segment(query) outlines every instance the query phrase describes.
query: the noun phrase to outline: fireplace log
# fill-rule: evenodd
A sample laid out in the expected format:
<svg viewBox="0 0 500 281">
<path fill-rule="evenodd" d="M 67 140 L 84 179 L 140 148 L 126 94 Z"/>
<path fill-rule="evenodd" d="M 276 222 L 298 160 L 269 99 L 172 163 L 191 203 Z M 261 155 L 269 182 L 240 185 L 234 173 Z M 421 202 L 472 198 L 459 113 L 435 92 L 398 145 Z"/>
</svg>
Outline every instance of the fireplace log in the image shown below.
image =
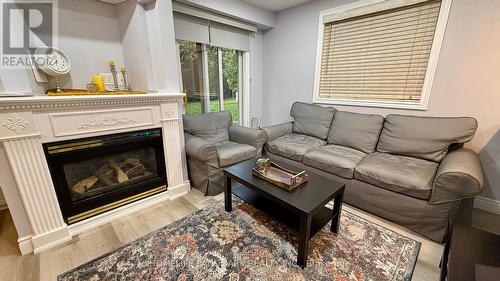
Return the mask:
<svg viewBox="0 0 500 281">
<path fill-rule="evenodd" d="M 114 180 L 113 182 L 114 176 L 114 169 L 108 164 L 106 164 L 99 168 L 96 174 L 98 178 L 108 186 L 114 184 Z"/>
<path fill-rule="evenodd" d="M 141 161 L 137 158 L 128 158 L 121 163 L 120 162 L 120 167 L 123 169 L 129 169 L 137 166 L 141 164 Z"/>
<path fill-rule="evenodd" d="M 146 170 L 145 166 L 142 164 L 136 165 L 138 166 L 133 167 L 125 172 L 129 179 L 134 178 L 140 176 L 144 174 Z"/>
<path fill-rule="evenodd" d="M 116 174 L 116 178 L 119 183 L 121 183 L 129 180 L 129 178 L 125 173 L 115 161 L 111 160 L 109 163 L 110 166 L 115 170 Z"/>
<path fill-rule="evenodd" d="M 81 180 L 74 185 L 72 189 L 76 192 L 81 194 L 85 193 L 88 189 L 90 189 L 98 182 L 99 178 L 95 176 L 91 176 L 82 180 Z"/>
</svg>

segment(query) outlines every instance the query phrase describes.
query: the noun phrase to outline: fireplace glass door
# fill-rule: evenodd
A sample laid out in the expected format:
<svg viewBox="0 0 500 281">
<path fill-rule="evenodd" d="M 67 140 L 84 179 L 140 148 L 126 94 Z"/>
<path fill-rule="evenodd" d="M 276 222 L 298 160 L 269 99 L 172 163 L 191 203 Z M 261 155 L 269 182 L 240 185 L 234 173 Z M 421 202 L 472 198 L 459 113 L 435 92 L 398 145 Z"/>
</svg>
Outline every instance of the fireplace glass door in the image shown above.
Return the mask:
<svg viewBox="0 0 500 281">
<path fill-rule="evenodd" d="M 44 146 L 54 184 L 63 215 L 68 223 L 73 223 L 109 210 L 166 190 L 166 173 L 162 138 L 160 129 L 149 130 L 62 142 L 46 144 Z"/>
<path fill-rule="evenodd" d="M 151 147 L 147 147 L 96 158 L 63 164 L 63 170 L 73 202 L 100 195 L 111 191 L 120 189 L 132 184 L 158 177 L 158 167 L 157 169 L 155 150 Z"/>
</svg>

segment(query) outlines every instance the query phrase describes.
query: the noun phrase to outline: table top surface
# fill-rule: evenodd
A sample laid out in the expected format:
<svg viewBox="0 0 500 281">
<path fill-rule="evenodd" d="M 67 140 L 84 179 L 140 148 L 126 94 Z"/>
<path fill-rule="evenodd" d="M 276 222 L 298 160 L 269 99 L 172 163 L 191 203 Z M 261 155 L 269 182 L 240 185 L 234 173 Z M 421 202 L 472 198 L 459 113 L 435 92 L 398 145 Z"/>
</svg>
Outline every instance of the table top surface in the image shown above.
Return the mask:
<svg viewBox="0 0 500 281">
<path fill-rule="evenodd" d="M 310 213 L 323 206 L 344 190 L 344 184 L 325 177 L 307 170 L 306 171 L 309 177 L 308 182 L 290 191 L 281 188 L 252 174 L 252 169 L 255 165 L 256 159 L 251 159 L 229 167 L 224 169 L 224 174 L 230 177 L 240 183 L 255 190 L 269 198 L 279 200 L 303 213 Z M 279 165 L 282 163 L 275 162 Z"/>
</svg>

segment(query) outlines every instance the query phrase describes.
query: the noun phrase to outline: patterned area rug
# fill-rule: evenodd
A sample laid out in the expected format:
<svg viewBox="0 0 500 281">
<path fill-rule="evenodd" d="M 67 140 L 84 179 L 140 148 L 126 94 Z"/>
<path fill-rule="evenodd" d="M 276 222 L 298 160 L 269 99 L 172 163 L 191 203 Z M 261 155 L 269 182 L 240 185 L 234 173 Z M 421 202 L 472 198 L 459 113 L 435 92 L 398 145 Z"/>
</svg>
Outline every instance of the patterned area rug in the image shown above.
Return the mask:
<svg viewBox="0 0 500 281">
<path fill-rule="evenodd" d="M 308 265 L 304 270 L 295 265 L 297 254 L 297 236 L 291 233 L 281 224 L 249 205 L 238 201 L 231 213 L 225 212 L 220 202 L 164 227 L 59 276 L 59 280 L 235 280 L 410 280 L 420 248 L 420 243 L 414 240 L 377 225 L 344 210 L 342 214 L 339 235 L 331 233 L 328 224 L 311 239 Z"/>
</svg>

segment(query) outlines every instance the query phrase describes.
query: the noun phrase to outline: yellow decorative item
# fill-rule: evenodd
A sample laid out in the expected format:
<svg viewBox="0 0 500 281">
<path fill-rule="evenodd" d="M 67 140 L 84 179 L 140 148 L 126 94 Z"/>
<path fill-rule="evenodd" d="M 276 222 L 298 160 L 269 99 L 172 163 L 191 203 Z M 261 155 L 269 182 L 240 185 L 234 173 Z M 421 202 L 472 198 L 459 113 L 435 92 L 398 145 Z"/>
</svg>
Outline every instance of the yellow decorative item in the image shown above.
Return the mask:
<svg viewBox="0 0 500 281">
<path fill-rule="evenodd" d="M 94 75 L 96 76 L 93 76 L 92 80 L 97 86 L 99 92 L 104 92 L 105 90 L 104 80 L 103 80 L 102 76 L 98 75 Z"/>
<path fill-rule="evenodd" d="M 113 60 L 109 60 L 108 64 L 109 62 L 109 66 L 114 66 L 115 65 Z"/>
<path fill-rule="evenodd" d="M 63 93 L 57 93 L 54 89 L 50 89 L 45 93 L 49 96 L 74 96 L 95 95 L 125 95 L 142 94 L 146 94 L 146 92 L 144 91 L 110 91 L 88 92 L 88 91 L 81 89 L 63 89 Z"/>
</svg>

